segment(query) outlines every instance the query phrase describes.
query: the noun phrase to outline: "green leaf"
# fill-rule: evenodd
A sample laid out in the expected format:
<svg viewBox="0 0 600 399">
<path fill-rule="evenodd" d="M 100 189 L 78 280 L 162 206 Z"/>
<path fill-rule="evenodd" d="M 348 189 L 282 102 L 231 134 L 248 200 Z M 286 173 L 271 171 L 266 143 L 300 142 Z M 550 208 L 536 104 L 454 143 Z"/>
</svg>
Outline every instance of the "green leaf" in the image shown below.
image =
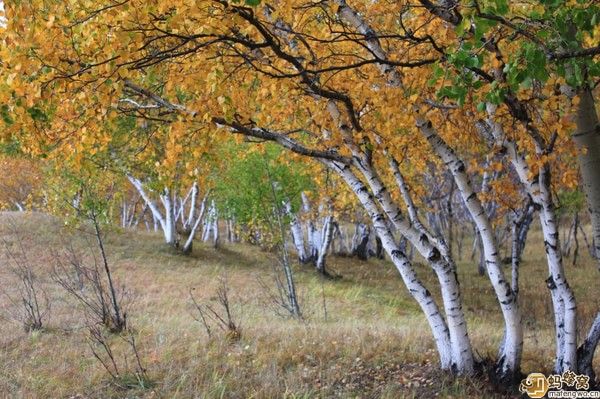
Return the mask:
<svg viewBox="0 0 600 399">
<path fill-rule="evenodd" d="M 4 122 L 8 125 L 12 125 L 14 122 L 9 113 L 9 109 L 8 105 L 5 104 L 0 107 L 0 116 Z"/>
<path fill-rule="evenodd" d="M 508 13 L 509 9 L 508 0 L 495 0 L 495 4 L 496 12 L 501 15 L 505 15 Z"/>
<path fill-rule="evenodd" d="M 43 122 L 47 122 L 48 120 L 48 116 L 38 107 L 32 107 L 27 110 L 27 111 L 30 116 L 33 120 Z"/>
<path fill-rule="evenodd" d="M 469 31 L 471 23 L 470 19 L 468 18 L 463 18 L 462 20 L 456 28 L 456 32 L 458 36 L 463 36 L 465 32 Z"/>
</svg>

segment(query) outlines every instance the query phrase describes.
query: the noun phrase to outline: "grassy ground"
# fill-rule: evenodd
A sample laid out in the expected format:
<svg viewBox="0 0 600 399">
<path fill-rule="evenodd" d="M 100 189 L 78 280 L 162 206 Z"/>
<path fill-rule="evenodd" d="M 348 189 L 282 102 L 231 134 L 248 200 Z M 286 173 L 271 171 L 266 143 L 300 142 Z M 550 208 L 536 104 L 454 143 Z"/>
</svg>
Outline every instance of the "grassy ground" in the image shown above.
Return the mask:
<svg viewBox="0 0 600 399">
<path fill-rule="evenodd" d="M 487 390 L 485 382 L 477 379 L 453 379 L 437 370 L 437 361 L 430 332 L 417 306 L 410 298 L 394 268 L 386 261 L 361 262 L 350 259 L 330 259 L 329 267 L 343 278 L 325 282 L 308 269 L 297 265 L 296 274 L 306 321 L 300 322 L 279 317 L 269 306 L 268 296 L 259 281 L 271 285 L 274 260 L 271 255 L 247 245 L 225 246 L 219 249 L 198 245 L 192 257 L 176 255 L 163 248 L 160 237 L 154 234 L 113 232 L 106 241 L 116 279 L 132 292 L 128 318 L 150 380 L 149 387 L 125 388 L 118 386 L 133 382 L 134 359 L 129 347 L 116 335 L 110 340 L 122 375 L 117 384 L 113 383 L 89 348 L 82 309 L 50 278 L 54 260 L 51 249 L 72 241 L 79 247 L 85 247 L 84 233 L 74 237 L 57 221 L 36 213 L 14 218 L 29 257 L 52 303 L 45 332 L 26 333 L 18 323 L 3 320 L 0 325 L 0 398 L 292 398 L 333 397 L 346 398 L 503 397 Z M 547 275 L 539 233 L 532 232 L 522 268 L 521 301 L 526 324 L 523 372 L 547 372 L 552 363 L 553 350 L 551 305 L 544 281 Z M 502 334 L 500 314 L 487 278 L 477 275 L 475 265 L 466 260 L 458 265 L 471 336 L 480 357 L 493 357 Z M 213 303 L 220 278 L 225 278 L 230 288 L 235 318 L 241 325 L 241 339 L 233 342 L 217 332 L 208 340 L 202 325 L 195 321 L 188 290 L 192 287 L 199 301 Z M 578 295 L 582 335 L 600 306 L 597 290 L 600 275 L 587 256 L 575 267 L 568 266 L 568 276 Z M 0 292 L 15 294 L 14 278 L 7 270 L 7 257 L 3 255 L 0 270 Z M 8 221 L 13 215 L 0 215 L 0 236 L 10 244 L 16 241 L 14 229 Z M 418 266 L 431 291 L 435 291 L 434 276 L 426 267 Z M 4 294 L 0 294 L 0 312 L 5 315 L 14 307 Z"/>
</svg>

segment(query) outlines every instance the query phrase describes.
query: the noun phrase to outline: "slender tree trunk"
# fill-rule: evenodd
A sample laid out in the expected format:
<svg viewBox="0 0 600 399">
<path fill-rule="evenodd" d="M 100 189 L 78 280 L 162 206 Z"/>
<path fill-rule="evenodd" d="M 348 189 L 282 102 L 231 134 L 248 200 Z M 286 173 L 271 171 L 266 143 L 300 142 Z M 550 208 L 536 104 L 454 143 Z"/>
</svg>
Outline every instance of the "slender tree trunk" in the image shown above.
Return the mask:
<svg viewBox="0 0 600 399">
<path fill-rule="evenodd" d="M 531 178 L 529 167 L 524 156 L 519 150 L 515 142 L 506 138 L 502 126 L 493 120 L 497 106 L 487 103 L 488 123 L 495 141 L 502 142 L 517 174 L 534 202 L 534 206 L 539 209 L 539 214 L 544 240 L 547 262 L 550 275 L 546 281 L 551 294 L 554 309 L 555 323 L 556 347 L 555 372 L 560 373 L 567 370 L 576 371 L 577 345 L 577 321 L 575 297 L 567 281 L 564 270 L 555 209 L 552 197 L 550 169 L 548 163 L 542 165 L 536 178 Z M 543 149 L 537 147 L 536 151 L 540 153 Z"/>
<path fill-rule="evenodd" d="M 265 160 L 265 169 L 270 183 L 272 199 L 275 211 L 275 215 L 278 227 L 280 238 L 281 262 L 282 264 L 287 286 L 287 298 L 289 310 L 293 316 L 299 318 L 301 317 L 301 313 L 295 286 L 292 269 L 289 260 L 289 258 L 286 246 L 286 238 L 284 226 L 282 219 L 282 208 L 276 205 L 277 199 L 274 180 L 272 178 L 268 164 Z"/>
<path fill-rule="evenodd" d="M 297 216 L 292 213 L 291 202 L 287 201 L 285 205 L 286 212 L 290 218 L 290 227 L 292 239 L 295 248 L 297 253 L 299 262 L 303 264 L 309 263 L 310 259 L 307 253 L 304 240 L 304 235 L 301 224 Z"/>
<path fill-rule="evenodd" d="M 454 194 L 455 186 L 454 181 L 452 180 L 446 204 L 447 218 L 447 227 L 448 233 L 447 244 L 449 255 L 451 258 L 453 254 L 452 250 L 454 243 L 454 216 L 452 202 Z"/>
<path fill-rule="evenodd" d="M 367 225 L 360 223 L 356 224 L 355 238 L 353 242 L 352 256 L 355 256 L 359 259 L 364 261 L 368 260 L 368 242 L 370 233 L 370 229 Z"/>
<path fill-rule="evenodd" d="M 318 256 L 316 263 L 316 268 L 319 273 L 323 275 L 328 275 L 326 268 L 326 259 L 330 244 L 332 239 L 333 233 L 333 217 L 328 215 L 325 219 L 322 231 L 322 241 Z"/>
<path fill-rule="evenodd" d="M 160 196 L 164 211 L 164 217 L 152 199 L 147 194 L 140 180 L 137 179 L 130 175 L 127 175 L 128 179 L 137 190 L 144 201 L 150 209 L 153 216 L 155 232 L 160 224 L 167 245 L 176 246 L 176 233 L 173 215 L 173 209 L 171 197 L 167 188 Z"/>
<path fill-rule="evenodd" d="M 169 189 L 165 188 L 163 193 L 160 197 L 165 213 L 164 218 L 163 231 L 166 243 L 173 247 L 177 247 L 177 234 L 175 226 L 176 219 L 175 216 L 174 202 Z"/>
<path fill-rule="evenodd" d="M 386 217 L 380 212 L 369 191 L 364 185 L 351 171 L 348 166 L 328 163 L 347 183 L 368 213 L 382 241 L 383 246 L 400 274 L 411 295 L 417 302 L 425 314 L 434 337 L 439 355 L 442 369 L 448 370 L 452 368 L 453 363 L 451 343 L 447 324 L 430 292 L 424 287 L 404 253 L 400 251 L 388 226 L 385 222 Z"/>
<path fill-rule="evenodd" d="M 188 230 L 188 236 L 186 241 L 181 251 L 185 254 L 191 254 L 193 247 L 193 241 L 195 237 L 197 231 L 203 219 L 204 214 L 205 210 L 205 206 L 208 196 L 207 194 L 200 204 L 200 208 L 196 216 L 195 211 L 190 210 L 190 218 L 188 218 L 188 223 L 194 222 L 193 224 Z M 193 201 L 191 206 L 195 207 L 195 201 Z"/>
<path fill-rule="evenodd" d="M 401 211 L 392 199 L 389 192 L 373 168 L 363 161 L 354 163 L 364 176 L 382 209 L 394 226 L 398 230 L 413 244 L 432 267 L 438 279 L 447 318 L 452 354 L 452 366 L 455 371 L 462 374 L 471 374 L 474 369 L 474 363 L 471 345 L 467 331 L 467 326 L 462 307 L 462 301 L 454 263 L 445 258 L 440 250 L 429 241 L 425 232 L 416 230 L 402 215 Z"/>
<path fill-rule="evenodd" d="M 532 204 L 528 203 L 525 207 L 512 223 L 511 230 L 512 235 L 511 256 L 511 271 L 512 269 L 511 287 L 516 296 L 518 296 L 519 288 L 519 269 L 526 240 L 527 234 L 533 219 L 534 208 Z"/>
<path fill-rule="evenodd" d="M 99 223 L 95 214 L 90 215 L 94 226 L 95 234 L 101 255 L 103 267 L 106 275 L 110 294 L 110 299 L 114 314 L 112 318 L 112 327 L 115 331 L 120 332 L 126 328 L 126 314 L 122 313 L 118 300 L 117 295 L 108 261 L 100 228 Z"/>
<path fill-rule="evenodd" d="M 337 256 L 349 256 L 350 251 L 349 251 L 347 243 L 347 238 L 343 228 L 338 222 L 334 221 L 333 224 L 334 231 L 333 234 L 333 241 L 332 245 Z M 337 244 L 334 246 L 333 244 Z"/>
<path fill-rule="evenodd" d="M 220 241 L 220 234 L 218 220 L 218 211 L 215 203 L 213 199 L 211 206 L 211 207 L 213 211 L 213 216 L 211 222 L 211 229 L 213 237 L 213 245 L 216 249 L 219 245 Z"/>
<path fill-rule="evenodd" d="M 153 230 L 154 232 L 158 232 L 159 221 L 154 213 L 152 214 L 153 220 Z"/>
<path fill-rule="evenodd" d="M 577 368 L 578 372 L 588 375 L 592 381 L 592 385 L 597 382 L 595 373 L 593 367 L 593 362 L 594 354 L 600 340 L 600 313 L 598 313 L 592 324 L 592 325 L 582 345 L 578 349 L 578 366 Z"/>
<path fill-rule="evenodd" d="M 539 213 L 543 233 L 550 276 L 547 281 L 552 296 L 555 309 L 555 326 L 557 338 L 557 357 L 555 367 L 555 371 L 559 373 L 568 370 L 576 371 L 577 363 L 577 326 L 576 303 L 573 292 L 566 279 L 563 264 L 558 229 L 556 222 L 556 214 L 551 196 L 550 185 L 550 173 L 548 164 L 541 167 L 539 180 L 541 209 Z"/>
<path fill-rule="evenodd" d="M 441 138 L 433 128 L 431 122 L 421 117 L 417 117 L 417 126 L 433 149 L 448 167 L 453 176 L 464 203 L 476 226 L 481 239 L 486 266 L 488 276 L 494 289 L 504 317 L 505 325 L 505 331 L 504 340 L 501 346 L 497 366 L 497 376 L 501 381 L 514 382 L 519 373 L 522 352 L 523 338 L 523 330 L 521 314 L 515 295 L 506 279 L 502 270 L 497 243 L 490 221 L 484 210 L 481 202 L 474 191 L 466 172 L 464 163 L 458 158 L 454 152 Z"/>
</svg>

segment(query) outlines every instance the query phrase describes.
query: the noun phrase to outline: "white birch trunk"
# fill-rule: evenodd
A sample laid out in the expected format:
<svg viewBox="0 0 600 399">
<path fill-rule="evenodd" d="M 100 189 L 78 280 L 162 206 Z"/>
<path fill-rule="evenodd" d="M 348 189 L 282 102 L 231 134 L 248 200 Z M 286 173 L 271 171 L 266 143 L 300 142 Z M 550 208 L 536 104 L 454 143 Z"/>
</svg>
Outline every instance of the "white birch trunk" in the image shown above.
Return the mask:
<svg viewBox="0 0 600 399">
<path fill-rule="evenodd" d="M 163 205 L 165 208 L 165 216 L 163 216 L 154 202 L 148 195 L 144 189 L 141 181 L 130 175 L 126 175 L 128 179 L 138 192 L 150 209 L 154 220 L 154 227 L 156 232 L 159 224 L 160 224 L 166 243 L 170 245 L 174 244 L 174 227 L 171 220 L 167 220 L 169 213 L 167 210 L 167 205 L 163 201 Z M 161 201 L 163 197 L 161 194 Z"/>
<path fill-rule="evenodd" d="M 576 303 L 574 294 L 566 279 L 562 259 L 558 228 L 556 221 L 556 214 L 551 196 L 549 167 L 545 164 L 540 171 L 539 182 L 541 204 L 542 208 L 539 213 L 541 222 L 549 269 L 551 275 L 548 280 L 548 285 L 551 291 L 555 308 L 555 320 L 557 339 L 557 355 L 555 371 L 559 373 L 568 370 L 577 371 L 577 324 Z"/>
<path fill-rule="evenodd" d="M 154 213 L 152 213 L 153 221 L 153 228 L 154 232 L 158 232 L 159 222 L 159 221 Z"/>
<path fill-rule="evenodd" d="M 207 242 L 209 239 L 210 235 L 210 231 L 211 225 L 209 219 L 208 221 L 208 217 L 210 217 L 210 208 L 209 210 L 207 220 L 205 221 L 203 225 L 202 240 L 203 242 Z"/>
<path fill-rule="evenodd" d="M 134 227 L 137 227 L 139 223 L 140 220 L 143 220 L 145 226 L 147 231 L 150 231 L 150 226 L 147 219 L 146 215 L 148 208 L 147 204 L 144 203 L 141 213 L 139 216 L 136 220 Z"/>
<path fill-rule="evenodd" d="M 500 378 L 513 379 L 520 368 L 523 340 L 523 333 L 522 320 L 516 297 L 505 277 L 501 267 L 498 248 L 490 221 L 486 214 L 480 201 L 473 189 L 465 170 L 465 165 L 456 155 L 452 149 L 446 144 L 432 127 L 431 122 L 419 116 L 417 120 L 417 126 L 434 150 L 449 169 L 454 178 L 465 205 L 477 227 L 482 242 L 487 272 L 501 307 L 505 324 L 505 334 L 498 360 L 498 373 Z"/>
<path fill-rule="evenodd" d="M 319 273 L 323 274 L 327 274 L 325 267 L 326 258 L 332 238 L 333 234 L 333 219 L 332 215 L 325 218 L 322 230 L 322 240 L 321 245 L 316 263 L 316 268 Z"/>
<path fill-rule="evenodd" d="M 293 214 L 290 201 L 285 202 L 285 209 L 287 213 L 290 218 L 290 225 L 292 240 L 298 256 L 299 262 L 304 264 L 310 261 L 306 251 L 304 240 L 304 234 L 299 220 L 297 216 Z"/>
<path fill-rule="evenodd" d="M 219 235 L 218 216 L 215 202 L 216 201 L 212 200 L 210 205 L 208 211 L 207 217 L 204 226 L 204 230 L 203 234 L 202 241 L 207 242 L 212 238 L 214 247 L 217 247 L 219 243 Z"/>
<path fill-rule="evenodd" d="M 165 188 L 162 195 L 160 197 L 165 212 L 164 217 L 163 231 L 166 243 L 172 246 L 177 246 L 177 235 L 175 225 L 176 219 L 174 206 L 175 206 L 173 199 L 168 188 Z"/>
<path fill-rule="evenodd" d="M 556 215 L 551 193 L 549 164 L 545 164 L 540 169 L 537 180 L 530 178 L 530 171 L 523 154 L 521 154 L 515 142 L 506 138 L 501 125 L 494 121 L 496 107 L 489 103 L 487 107 L 488 117 L 488 124 L 495 140 L 504 146 L 520 179 L 539 210 L 539 215 L 543 234 L 547 260 L 550 276 L 547 280 L 547 285 L 550 290 L 554 309 L 555 319 L 556 350 L 555 371 L 559 373 L 566 370 L 576 371 L 577 363 L 577 326 L 576 303 L 573 292 L 566 279 L 562 259 Z"/>
<path fill-rule="evenodd" d="M 442 368 L 448 370 L 452 368 L 453 362 L 453 357 L 448 328 L 446 322 L 433 298 L 416 274 L 410 262 L 399 249 L 391 232 L 386 222 L 386 217 L 380 212 L 369 191 L 365 186 L 352 172 L 349 166 L 328 162 L 327 164 L 343 178 L 359 200 L 369 215 L 382 241 L 383 247 L 399 272 L 405 284 L 411 295 L 418 303 L 426 316 L 435 340 Z"/>
<path fill-rule="evenodd" d="M 467 325 L 462 307 L 462 301 L 454 264 L 446 261 L 439 250 L 428 240 L 427 236 L 417 230 L 403 217 L 399 208 L 393 201 L 388 191 L 372 168 L 365 166 L 364 162 L 357 166 L 366 178 L 376 199 L 388 217 L 394 225 L 411 243 L 431 265 L 438 279 L 446 313 L 451 344 L 453 365 L 457 372 L 468 375 L 474 371 L 474 362 L 471 345 L 467 330 Z"/>
<path fill-rule="evenodd" d="M 439 239 L 429 232 L 425 227 L 420 220 L 417 209 L 399 167 L 398 163 L 394 157 L 389 156 L 389 163 L 397 185 L 401 193 L 404 202 L 407 208 L 407 213 L 409 217 L 409 220 L 413 227 L 423 234 L 427 235 L 427 239 L 433 243 L 437 247 L 448 262 L 454 263 L 450 250 L 443 239 Z"/>
<path fill-rule="evenodd" d="M 366 38 L 366 45 L 372 54 L 381 60 L 387 60 L 387 55 L 381 46 L 376 33 L 362 18 L 358 12 L 349 7 L 345 0 L 334 0 L 338 7 L 337 14 Z M 388 86 L 398 87 L 402 86 L 401 76 L 394 66 L 383 63 L 376 63 L 382 75 L 386 77 Z"/>
<path fill-rule="evenodd" d="M 307 225 L 307 237 L 309 257 L 307 258 L 312 262 L 316 262 L 319 253 L 320 241 L 319 233 L 312 218 L 309 218 Z M 303 212 L 307 215 L 311 216 L 311 207 L 310 202 L 304 192 L 301 195 L 303 207 Z"/>
<path fill-rule="evenodd" d="M 337 244 L 337 248 L 333 247 L 337 256 L 348 256 L 350 253 L 347 240 L 347 235 L 345 231 L 343 226 L 341 226 L 338 222 L 334 222 L 334 228 L 333 239 L 335 244 Z"/>
<path fill-rule="evenodd" d="M 126 201 L 122 201 L 121 206 L 121 228 L 125 228 L 128 217 L 128 206 Z"/>
<path fill-rule="evenodd" d="M 187 220 L 183 223 L 186 228 L 188 228 L 194 224 L 196 219 L 195 217 L 196 207 L 196 203 L 199 192 L 197 183 L 194 182 L 189 195 L 191 199 L 190 208 Z M 201 205 L 201 209 L 203 212 L 205 206 L 206 196 Z M 201 219 L 200 215 L 197 219 Z"/>
<path fill-rule="evenodd" d="M 595 351 L 600 339 L 600 313 L 598 313 L 592 324 L 588 333 L 583 343 L 578 350 L 578 372 L 590 376 L 592 382 L 596 382 L 596 376 L 592 364 Z"/>
<path fill-rule="evenodd" d="M 220 233 L 219 229 L 218 218 L 218 214 L 215 206 L 215 216 L 212 224 L 213 240 L 213 245 L 215 248 L 219 246 Z"/>
<path fill-rule="evenodd" d="M 517 215 L 512 222 L 511 231 L 512 238 L 511 249 L 511 287 L 516 296 L 518 297 L 519 287 L 519 268 L 525 244 L 526 238 L 533 216 L 534 208 L 532 204 L 528 203 L 522 210 L 520 215 Z"/>
<path fill-rule="evenodd" d="M 576 117 L 576 122 L 577 128 L 575 133 L 571 136 L 578 149 L 578 159 L 582 180 L 583 189 L 585 193 L 593 231 L 593 236 L 594 256 L 600 263 L 600 125 L 592 92 L 590 88 L 586 87 L 580 91 L 578 109 Z"/>
<path fill-rule="evenodd" d="M 195 213 L 190 210 L 190 215 L 194 215 L 192 218 L 188 218 L 187 221 L 189 223 L 193 223 L 189 228 L 188 236 L 182 250 L 185 255 L 191 253 L 194 239 L 197 231 L 202 221 L 205 210 L 205 204 L 208 196 L 205 196 L 200 205 L 197 217 L 196 218 Z M 195 207 L 195 200 L 193 200 L 191 206 Z"/>
</svg>

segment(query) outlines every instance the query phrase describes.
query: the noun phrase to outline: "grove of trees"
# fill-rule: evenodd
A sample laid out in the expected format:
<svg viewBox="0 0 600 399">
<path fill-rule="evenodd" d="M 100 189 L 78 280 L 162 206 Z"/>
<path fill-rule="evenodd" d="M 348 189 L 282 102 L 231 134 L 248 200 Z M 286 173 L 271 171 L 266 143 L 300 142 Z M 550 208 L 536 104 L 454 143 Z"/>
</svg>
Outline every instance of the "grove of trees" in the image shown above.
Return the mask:
<svg viewBox="0 0 600 399">
<path fill-rule="evenodd" d="M 492 365 L 495 380 L 511 386 L 521 380 L 524 328 L 519 286 L 520 263 L 530 227 L 542 231 L 547 275 L 535 276 L 546 283 L 552 303 L 555 343 L 554 373 L 572 371 L 594 377 L 593 358 L 600 336 L 600 312 L 590 326 L 579 321 L 576 298 L 568 280 L 570 264 L 564 254 L 579 251 L 580 223 L 590 223 L 592 234 L 584 237 L 591 255 L 600 263 L 600 125 L 596 100 L 600 92 L 600 4 L 592 0 L 543 0 L 512 2 L 507 0 L 295 1 L 233 0 L 35 0 L 5 2 L 6 19 L 0 31 L 0 132 L 3 148 L 2 204 L 11 209 L 62 209 L 82 209 L 79 202 L 90 185 L 106 198 L 103 216 L 120 227 L 162 231 L 166 245 L 190 255 L 194 240 L 213 243 L 247 241 L 280 254 L 287 281 L 284 297 L 295 292 L 288 263 L 312 264 L 325 278 L 337 278 L 326 269 L 326 256 L 384 257 L 393 265 L 427 321 L 438 355 L 440 368 L 459 375 L 473 375 L 482 363 L 471 337 L 476 326 L 468 325 L 456 265 L 471 253 L 473 271 L 479 269 L 496 297 L 505 332 Z M 437 285 L 427 287 L 417 271 L 423 264 L 436 275 Z M 10 179 L 18 173 L 25 181 Z"/>
</svg>

